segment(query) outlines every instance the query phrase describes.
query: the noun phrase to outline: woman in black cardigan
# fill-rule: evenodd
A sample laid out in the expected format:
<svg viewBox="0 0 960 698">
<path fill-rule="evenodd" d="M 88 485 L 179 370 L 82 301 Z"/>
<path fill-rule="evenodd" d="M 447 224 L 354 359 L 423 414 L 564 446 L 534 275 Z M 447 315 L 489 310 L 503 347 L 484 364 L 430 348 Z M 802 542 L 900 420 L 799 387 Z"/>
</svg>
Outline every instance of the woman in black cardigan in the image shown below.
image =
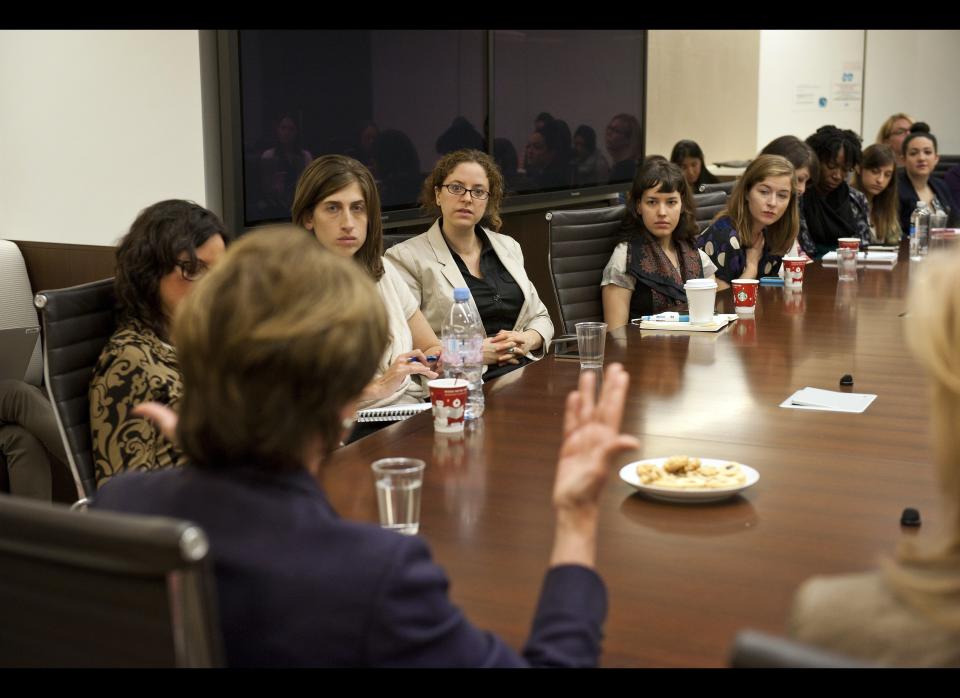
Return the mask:
<svg viewBox="0 0 960 698">
<path fill-rule="evenodd" d="M 954 199 L 944 180 L 931 176 L 939 160 L 937 149 L 937 139 L 929 130 L 929 126 L 921 121 L 911 126 L 911 132 L 903 141 L 903 152 L 905 167 L 898 172 L 899 216 L 901 228 L 905 236 L 909 234 L 910 226 L 910 218 L 919 200 L 923 200 L 930 209 L 937 205 L 948 213 L 948 227 L 954 227 L 960 218 L 960 205 Z"/>
</svg>

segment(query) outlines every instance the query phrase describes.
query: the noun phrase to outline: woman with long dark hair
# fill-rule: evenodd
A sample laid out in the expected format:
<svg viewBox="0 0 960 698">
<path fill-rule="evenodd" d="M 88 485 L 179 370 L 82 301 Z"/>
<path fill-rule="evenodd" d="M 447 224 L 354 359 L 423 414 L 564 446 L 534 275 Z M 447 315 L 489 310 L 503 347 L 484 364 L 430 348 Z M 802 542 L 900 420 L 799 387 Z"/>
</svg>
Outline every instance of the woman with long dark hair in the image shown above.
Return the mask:
<svg viewBox="0 0 960 698">
<path fill-rule="evenodd" d="M 670 161 L 680 167 L 690 189 L 694 193 L 699 192 L 702 185 L 710 183 L 717 183 L 719 179 L 707 169 L 703 151 L 695 141 L 689 140 L 681 140 L 676 143 L 671 152 Z"/>
<path fill-rule="evenodd" d="M 881 144 L 870 145 L 864 152 L 862 164 L 857 168 L 853 185 L 866 196 L 869 208 L 870 236 L 870 244 L 898 245 L 903 234 L 897 217 L 899 200 L 895 176 L 896 160 L 893 152 L 888 146 Z"/>
</svg>

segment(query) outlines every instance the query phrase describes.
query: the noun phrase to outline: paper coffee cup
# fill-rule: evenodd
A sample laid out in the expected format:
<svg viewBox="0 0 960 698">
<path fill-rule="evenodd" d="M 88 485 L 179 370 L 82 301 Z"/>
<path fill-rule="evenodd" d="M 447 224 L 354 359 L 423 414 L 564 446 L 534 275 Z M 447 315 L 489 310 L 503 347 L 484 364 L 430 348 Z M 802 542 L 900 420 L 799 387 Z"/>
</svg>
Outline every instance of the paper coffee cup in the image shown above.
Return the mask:
<svg viewBox="0 0 960 698">
<path fill-rule="evenodd" d="M 805 258 L 799 257 L 784 257 L 782 261 L 784 272 L 784 282 L 786 287 L 801 289 L 803 281 L 805 268 L 807 262 Z"/>
<path fill-rule="evenodd" d="M 745 279 L 735 279 L 731 283 L 733 292 L 736 312 L 744 314 L 753 314 L 756 308 L 757 290 L 760 282 L 756 279 Z"/>
<path fill-rule="evenodd" d="M 845 237 L 843 238 L 838 238 L 838 247 L 859 250 L 861 240 L 858 238 Z"/>
<path fill-rule="evenodd" d="M 684 289 L 688 300 L 689 320 L 691 324 L 705 324 L 713 322 L 717 284 L 713 279 L 688 279 L 684 285 Z"/>
<path fill-rule="evenodd" d="M 463 431 L 465 410 L 468 392 L 468 383 L 465 379 L 445 378 L 438 378 L 428 382 L 431 402 L 433 406 L 434 427 L 437 432 L 456 432 Z"/>
</svg>

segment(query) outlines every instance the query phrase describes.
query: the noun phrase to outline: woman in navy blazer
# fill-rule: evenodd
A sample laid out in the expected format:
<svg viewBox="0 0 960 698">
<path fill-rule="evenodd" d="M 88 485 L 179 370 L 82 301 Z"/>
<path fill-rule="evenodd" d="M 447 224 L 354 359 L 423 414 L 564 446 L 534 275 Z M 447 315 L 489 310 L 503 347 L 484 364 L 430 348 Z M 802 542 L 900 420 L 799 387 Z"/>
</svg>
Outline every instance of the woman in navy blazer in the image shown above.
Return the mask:
<svg viewBox="0 0 960 698">
<path fill-rule="evenodd" d="M 338 518 L 317 482 L 324 458 L 341 439 L 357 398 L 371 378 L 388 337 L 386 313 L 372 282 L 357 265 L 344 265 L 301 230 L 288 227 L 251 233 L 230 249 L 223 262 L 202 281 L 178 314 L 174 327 L 185 387 L 179 418 L 159 405 L 140 408 L 180 443 L 190 462 L 182 469 L 117 476 L 97 493 L 92 507 L 189 519 L 201 525 L 209 539 L 217 577 L 219 612 L 229 666 L 596 666 L 606 605 L 606 590 L 594 567 L 598 518 L 597 501 L 614 454 L 640 445 L 619 431 L 628 378 L 621 365 L 611 364 L 595 405 L 593 376 L 586 371 L 566 403 L 565 432 L 553 492 L 558 530 L 529 639 L 520 655 L 493 634 L 475 628 L 447 596 L 448 580 L 422 539 Z"/>
<path fill-rule="evenodd" d="M 910 233 L 910 218 L 919 200 L 924 200 L 929 210 L 936 206 L 946 211 L 948 217 L 947 225 L 951 227 L 960 222 L 960 204 L 954 200 L 952 193 L 944 181 L 932 175 L 939 160 L 936 137 L 929 131 L 929 126 L 921 121 L 911 125 L 911 133 L 903 140 L 902 151 L 906 167 L 898 172 L 899 218 L 901 229 L 906 237 Z"/>
</svg>

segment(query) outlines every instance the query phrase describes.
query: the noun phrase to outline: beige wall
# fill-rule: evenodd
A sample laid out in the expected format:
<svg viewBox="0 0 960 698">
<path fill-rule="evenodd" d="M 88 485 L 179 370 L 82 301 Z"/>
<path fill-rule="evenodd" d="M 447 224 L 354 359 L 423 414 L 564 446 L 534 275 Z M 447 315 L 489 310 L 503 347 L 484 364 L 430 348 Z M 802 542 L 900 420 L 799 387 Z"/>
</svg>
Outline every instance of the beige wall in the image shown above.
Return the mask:
<svg viewBox="0 0 960 698">
<path fill-rule="evenodd" d="M 4 96 L 0 115 L 0 238 L 112 246 L 127 230 L 140 209 L 164 198 L 189 198 L 203 205 L 206 197 L 201 100 L 199 35 L 198 31 L 0 31 L 0 92 Z"/>
<path fill-rule="evenodd" d="M 649 47 L 647 71 L 647 108 L 646 153 L 669 156 L 674 143 L 681 139 L 694 139 L 702 148 L 708 163 L 722 160 L 751 158 L 755 153 L 757 122 L 760 30 L 654 30 L 649 32 Z"/>
</svg>

